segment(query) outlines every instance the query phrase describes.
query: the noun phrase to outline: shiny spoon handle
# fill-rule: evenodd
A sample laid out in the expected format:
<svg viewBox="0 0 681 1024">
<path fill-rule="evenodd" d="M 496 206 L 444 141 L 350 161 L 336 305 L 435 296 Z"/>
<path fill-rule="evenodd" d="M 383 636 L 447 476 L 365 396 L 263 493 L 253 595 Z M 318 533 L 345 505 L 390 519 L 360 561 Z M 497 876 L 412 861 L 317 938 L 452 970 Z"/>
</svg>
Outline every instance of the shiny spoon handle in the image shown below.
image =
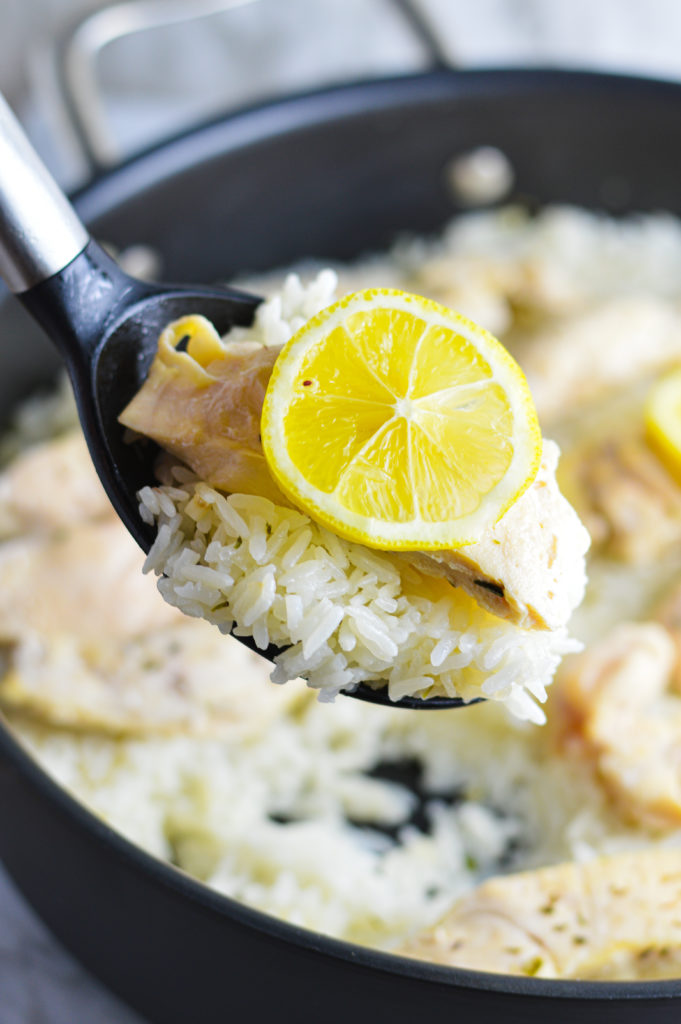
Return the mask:
<svg viewBox="0 0 681 1024">
<path fill-rule="evenodd" d="M 36 153 L 6 101 L 0 93 L 0 274 L 12 292 L 19 294 L 57 274 L 81 253 L 88 243 L 89 235 L 72 207 Z"/>
</svg>

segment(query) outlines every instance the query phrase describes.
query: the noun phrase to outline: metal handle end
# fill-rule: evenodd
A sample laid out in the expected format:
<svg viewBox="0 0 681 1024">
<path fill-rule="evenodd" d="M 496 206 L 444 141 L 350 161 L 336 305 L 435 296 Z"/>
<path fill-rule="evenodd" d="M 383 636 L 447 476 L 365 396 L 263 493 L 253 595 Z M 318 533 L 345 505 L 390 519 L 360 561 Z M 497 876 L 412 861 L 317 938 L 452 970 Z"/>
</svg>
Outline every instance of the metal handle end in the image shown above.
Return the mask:
<svg viewBox="0 0 681 1024">
<path fill-rule="evenodd" d="M 0 93 L 0 274 L 12 292 L 21 293 L 58 273 L 84 249 L 89 240 L 89 235 L 73 208 L 36 153 L 4 98 Z"/>
</svg>

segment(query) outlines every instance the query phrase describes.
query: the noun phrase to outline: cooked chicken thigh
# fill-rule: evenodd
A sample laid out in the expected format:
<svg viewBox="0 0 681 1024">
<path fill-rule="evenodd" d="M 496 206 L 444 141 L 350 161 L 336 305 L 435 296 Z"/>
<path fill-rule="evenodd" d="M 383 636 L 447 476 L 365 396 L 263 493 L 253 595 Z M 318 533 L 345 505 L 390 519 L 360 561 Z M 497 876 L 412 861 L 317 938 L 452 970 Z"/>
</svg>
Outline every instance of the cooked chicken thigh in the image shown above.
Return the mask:
<svg viewBox="0 0 681 1024">
<path fill-rule="evenodd" d="M 542 977 L 640 980 L 678 976 L 681 965 L 681 851 L 677 849 L 652 849 L 596 859 L 585 864 L 569 863 L 489 880 L 463 899 L 435 926 L 414 937 L 400 952 L 431 962 L 477 970 Z"/>
<path fill-rule="evenodd" d="M 617 801 L 624 816 L 655 826 L 681 825 L 681 697 L 673 690 L 678 654 L 677 648 L 668 630 L 658 623 L 620 623 L 601 640 L 566 662 L 559 678 L 558 698 L 563 707 L 557 710 L 564 722 L 562 740 L 574 749 L 576 743 L 585 757 L 592 759 L 600 779 Z"/>
<path fill-rule="evenodd" d="M 266 728 L 269 717 L 300 697 L 300 687 L 273 687 L 268 681 L 269 663 L 202 621 L 189 618 L 162 600 L 152 578 L 142 574 L 144 556 L 115 515 L 98 482 L 82 437 L 76 433 L 28 450 L 0 478 L 0 511 L 9 530 L 23 532 L 0 545 L 0 646 L 4 660 L 0 674 L 0 700 L 53 723 L 116 733 L 177 732 L 228 734 Z M 46 477 L 52 484 L 49 503 L 44 500 Z"/>
</svg>

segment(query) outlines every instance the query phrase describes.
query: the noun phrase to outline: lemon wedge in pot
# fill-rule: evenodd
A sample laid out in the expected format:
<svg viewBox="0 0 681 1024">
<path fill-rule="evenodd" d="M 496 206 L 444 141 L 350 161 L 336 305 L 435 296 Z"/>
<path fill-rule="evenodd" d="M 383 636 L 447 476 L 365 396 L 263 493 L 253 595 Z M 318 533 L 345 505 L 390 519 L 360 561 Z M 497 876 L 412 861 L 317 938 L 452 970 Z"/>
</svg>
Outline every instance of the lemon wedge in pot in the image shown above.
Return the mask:
<svg viewBox="0 0 681 1024">
<path fill-rule="evenodd" d="M 475 542 L 518 499 L 535 478 L 541 457 L 541 434 L 527 382 L 511 355 L 488 332 L 455 312 L 421 297 L 390 289 L 373 289 L 351 294 L 311 319 L 290 339 L 275 362 L 264 401 L 261 424 L 262 442 L 267 464 L 277 483 L 295 504 L 338 535 L 383 550 L 447 549 Z"/>
<path fill-rule="evenodd" d="M 644 415 L 647 440 L 672 474 L 681 483 L 681 368 L 677 368 L 664 376 L 654 384 L 647 398 Z"/>
</svg>

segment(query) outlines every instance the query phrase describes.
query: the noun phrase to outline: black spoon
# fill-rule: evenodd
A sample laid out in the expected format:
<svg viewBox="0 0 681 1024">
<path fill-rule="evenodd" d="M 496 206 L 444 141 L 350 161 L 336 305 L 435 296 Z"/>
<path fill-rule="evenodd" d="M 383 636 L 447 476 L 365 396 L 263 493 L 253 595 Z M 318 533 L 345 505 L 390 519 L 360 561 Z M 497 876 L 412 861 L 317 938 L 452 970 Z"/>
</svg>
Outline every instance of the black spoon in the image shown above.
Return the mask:
<svg viewBox="0 0 681 1024">
<path fill-rule="evenodd" d="M 143 522 L 138 513 L 137 490 L 154 480 L 154 463 L 159 450 L 152 442 L 126 443 L 117 417 L 141 386 L 156 350 L 159 333 L 171 320 L 199 312 L 211 320 L 221 335 L 234 325 L 250 325 L 261 298 L 225 287 L 186 287 L 147 283 L 128 276 L 90 236 L 74 210 L 36 154 L 6 102 L 0 94 L 0 275 L 60 351 L 69 373 L 82 426 L 95 468 L 118 515 L 141 548 L 147 553 L 154 539 L 154 529 Z M 348 695 L 377 704 L 417 709 L 466 706 L 459 698 L 405 698 L 391 702 L 386 687 L 374 688 L 363 683 Z M 257 652 L 251 637 L 237 638 Z M 271 659 L 280 649 L 271 646 L 264 654 Z"/>
</svg>

